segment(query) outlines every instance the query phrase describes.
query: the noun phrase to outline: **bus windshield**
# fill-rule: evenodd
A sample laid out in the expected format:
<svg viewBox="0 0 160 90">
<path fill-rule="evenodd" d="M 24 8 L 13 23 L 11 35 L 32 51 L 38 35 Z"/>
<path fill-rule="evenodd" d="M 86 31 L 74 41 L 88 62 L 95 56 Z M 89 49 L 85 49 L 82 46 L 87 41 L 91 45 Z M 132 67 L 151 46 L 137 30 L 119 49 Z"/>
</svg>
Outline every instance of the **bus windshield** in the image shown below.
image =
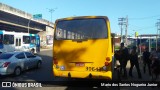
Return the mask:
<svg viewBox="0 0 160 90">
<path fill-rule="evenodd" d="M 97 19 L 83 19 L 67 20 L 63 20 L 58 22 L 56 26 L 56 32 L 55 39 L 60 40 L 69 40 L 84 39 L 103 39 L 108 37 L 107 34 L 108 30 L 107 29 L 106 21 L 104 19 L 100 18 L 95 18 Z"/>
<path fill-rule="evenodd" d="M 31 44 L 36 44 L 36 37 L 35 36 L 31 36 L 30 40 L 31 38 Z"/>
<path fill-rule="evenodd" d="M 30 42 L 30 36 L 23 36 L 23 44 L 29 44 Z"/>
</svg>

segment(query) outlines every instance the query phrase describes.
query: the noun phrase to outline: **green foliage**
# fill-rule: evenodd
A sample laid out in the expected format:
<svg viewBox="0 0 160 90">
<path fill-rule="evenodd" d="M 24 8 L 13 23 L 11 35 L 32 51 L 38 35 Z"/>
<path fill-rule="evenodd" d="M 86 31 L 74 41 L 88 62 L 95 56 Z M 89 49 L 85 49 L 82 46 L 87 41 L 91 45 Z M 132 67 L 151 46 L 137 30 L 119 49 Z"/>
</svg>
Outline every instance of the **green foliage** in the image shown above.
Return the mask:
<svg viewBox="0 0 160 90">
<path fill-rule="evenodd" d="M 115 46 L 115 50 L 119 50 L 120 48 L 120 46 Z"/>
</svg>

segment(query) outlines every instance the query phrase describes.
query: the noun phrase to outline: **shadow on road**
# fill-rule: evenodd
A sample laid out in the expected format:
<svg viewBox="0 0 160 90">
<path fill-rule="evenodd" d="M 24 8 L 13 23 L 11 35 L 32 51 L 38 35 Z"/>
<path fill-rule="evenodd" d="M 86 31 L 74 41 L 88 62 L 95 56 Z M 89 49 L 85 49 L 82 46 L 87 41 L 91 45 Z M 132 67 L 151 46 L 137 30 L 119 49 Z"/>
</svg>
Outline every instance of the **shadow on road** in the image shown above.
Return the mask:
<svg viewBox="0 0 160 90">
<path fill-rule="evenodd" d="M 103 88 L 93 87 L 68 87 L 64 90 L 110 90 L 112 89 L 105 87 L 107 88 Z M 114 88 L 114 90 L 115 90 L 115 89 Z"/>
<path fill-rule="evenodd" d="M 80 80 L 74 80 L 75 83 L 74 83 L 66 78 L 54 78 L 52 71 L 53 58 L 52 50 L 46 50 L 48 51 L 43 51 L 38 55 L 41 56 L 43 60 L 42 67 L 39 69 L 34 69 L 28 70 L 24 72 L 19 76 L 15 77 L 13 75 L 3 76 L 5 77 L 0 77 L 0 81 L 31 81 L 42 83 L 42 87 L 44 85 L 47 89 L 48 87 L 51 88 L 46 90 L 105 90 L 115 90 L 118 88 L 114 88 L 102 87 L 90 86 L 92 82 L 93 81 L 80 81 L 82 83 L 78 83 L 79 81 Z M 131 81 L 138 80 L 136 71 L 134 68 L 133 73 L 135 77 L 133 78 L 124 79 L 124 81 Z M 140 81 L 144 81 L 146 78 L 148 81 L 149 77 L 147 73 L 145 74 L 141 73 L 144 74 L 141 76 L 143 76 L 142 80 L 139 80 Z M 125 88 L 121 88 L 121 90 L 135 90 L 135 89 L 136 88 L 126 87 Z M 12 90 L 9 88 L 3 88 L 3 90 Z M 82 84 L 78 86 L 71 85 L 74 84 Z M 14 90 L 19 90 L 21 89 L 13 88 L 11 89 Z M 56 87 L 66 87 L 61 89 Z M 142 65 L 140 65 L 141 69 L 142 72 Z M 136 90 L 140 90 L 141 89 L 136 89 Z M 0 90 L 2 90 L 2 88 L 0 88 Z M 152 90 L 156 90 L 155 88 Z M 38 90 L 40 89 L 35 89 Z M 88 84 L 89 86 L 87 86 Z M 147 88 L 146 90 L 148 90 Z M 86 86 L 83 86 L 84 85 Z"/>
<path fill-rule="evenodd" d="M 0 86 L 0 90 L 18 90 L 15 88 L 1 88 Z"/>
</svg>

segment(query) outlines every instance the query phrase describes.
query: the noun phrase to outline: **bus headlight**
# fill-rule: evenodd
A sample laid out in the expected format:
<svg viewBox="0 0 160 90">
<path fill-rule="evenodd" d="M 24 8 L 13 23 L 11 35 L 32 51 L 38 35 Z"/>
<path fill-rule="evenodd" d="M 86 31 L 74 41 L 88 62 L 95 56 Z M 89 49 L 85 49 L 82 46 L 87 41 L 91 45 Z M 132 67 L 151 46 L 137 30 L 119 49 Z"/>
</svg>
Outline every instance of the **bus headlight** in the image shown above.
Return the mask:
<svg viewBox="0 0 160 90">
<path fill-rule="evenodd" d="M 60 66 L 60 70 L 65 70 L 65 66 Z"/>
</svg>

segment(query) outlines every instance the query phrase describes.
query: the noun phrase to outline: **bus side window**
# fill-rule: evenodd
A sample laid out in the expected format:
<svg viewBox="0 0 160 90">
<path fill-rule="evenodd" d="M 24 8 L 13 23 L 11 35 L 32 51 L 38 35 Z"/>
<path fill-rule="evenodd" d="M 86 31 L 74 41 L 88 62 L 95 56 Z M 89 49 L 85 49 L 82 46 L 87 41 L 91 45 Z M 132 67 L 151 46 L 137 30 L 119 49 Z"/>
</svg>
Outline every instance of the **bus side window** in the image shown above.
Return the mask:
<svg viewBox="0 0 160 90">
<path fill-rule="evenodd" d="M 32 44 L 36 44 L 36 37 L 35 36 L 31 36 L 31 42 Z"/>
<path fill-rule="evenodd" d="M 14 44 L 14 35 L 10 35 L 6 34 L 4 36 L 4 44 Z"/>
</svg>

